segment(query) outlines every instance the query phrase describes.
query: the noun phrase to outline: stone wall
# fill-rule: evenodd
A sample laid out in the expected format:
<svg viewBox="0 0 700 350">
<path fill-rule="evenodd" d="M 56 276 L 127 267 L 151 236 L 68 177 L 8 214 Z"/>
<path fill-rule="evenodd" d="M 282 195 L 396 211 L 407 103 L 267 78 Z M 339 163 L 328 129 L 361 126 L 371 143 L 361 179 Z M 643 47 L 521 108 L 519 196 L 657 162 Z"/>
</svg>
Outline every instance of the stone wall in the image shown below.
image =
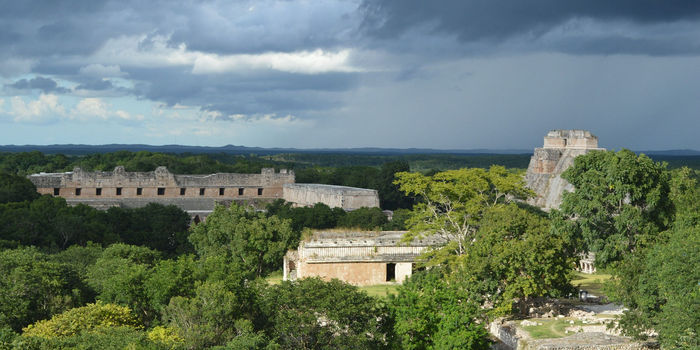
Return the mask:
<svg viewBox="0 0 700 350">
<path fill-rule="evenodd" d="M 386 283 L 386 272 L 387 270 L 386 263 L 378 262 L 348 263 L 336 263 L 331 262 L 327 263 L 302 263 L 298 265 L 297 278 L 312 277 L 319 277 L 328 280 L 336 278 L 348 283 L 359 286 L 366 285 L 373 285 Z"/>
<path fill-rule="evenodd" d="M 349 211 L 363 207 L 379 207 L 379 203 L 378 194 L 376 190 L 351 187 L 319 184 L 290 184 L 283 185 L 283 198 L 287 201 L 299 206 L 311 206 L 317 203 L 323 203 L 331 207 L 339 207 Z"/>
<path fill-rule="evenodd" d="M 232 200 L 246 198 L 281 198 L 283 193 L 283 184 L 295 182 L 294 172 L 283 170 L 276 174 L 273 169 L 263 169 L 261 174 L 245 174 L 223 173 L 204 175 L 178 175 L 170 173 L 165 167 L 159 167 L 153 172 L 127 172 L 120 165 L 111 172 L 88 172 L 76 167 L 73 172 L 29 175 L 29 179 L 35 184 L 39 193 L 59 196 L 69 199 L 100 199 L 157 198 L 211 198 Z"/>
</svg>

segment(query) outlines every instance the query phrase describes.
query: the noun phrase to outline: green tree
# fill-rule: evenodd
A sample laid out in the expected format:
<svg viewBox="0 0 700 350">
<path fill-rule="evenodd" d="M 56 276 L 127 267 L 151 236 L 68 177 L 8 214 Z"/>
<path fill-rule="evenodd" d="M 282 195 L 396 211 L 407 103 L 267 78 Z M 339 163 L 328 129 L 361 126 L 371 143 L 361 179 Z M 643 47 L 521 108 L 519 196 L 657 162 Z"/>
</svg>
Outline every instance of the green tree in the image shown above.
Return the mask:
<svg viewBox="0 0 700 350">
<path fill-rule="evenodd" d="M 377 188 L 381 206 L 381 208 L 389 210 L 395 210 L 401 208 L 410 208 L 412 205 L 412 200 L 400 191 L 398 186 L 394 182 L 396 173 L 405 172 L 409 172 L 410 168 L 409 163 L 405 161 L 391 161 L 383 164 L 380 170 L 378 188 Z"/>
<path fill-rule="evenodd" d="M 341 208 L 331 208 L 325 204 L 321 203 L 317 203 L 312 207 L 299 207 L 293 208 L 291 202 L 286 202 L 281 198 L 267 205 L 267 216 L 276 216 L 282 219 L 287 219 L 291 220 L 291 226 L 295 232 L 300 232 L 305 228 L 320 229 L 324 229 L 336 227 L 340 219 L 346 215 L 345 211 Z"/>
<path fill-rule="evenodd" d="M 128 349 L 149 350 L 173 350 L 178 348 L 149 339 L 146 332 L 127 326 L 113 327 L 100 327 L 90 331 L 82 332 L 70 336 L 50 338 L 50 339 L 39 337 L 27 337 L 23 336 L 15 338 L 12 349 L 21 350 L 120 350 Z"/>
<path fill-rule="evenodd" d="M 372 208 L 362 207 L 349 212 L 344 216 L 339 219 L 338 224 L 339 227 L 352 228 L 358 228 L 364 230 L 369 230 L 380 229 L 389 221 L 380 208 Z"/>
<path fill-rule="evenodd" d="M 55 314 L 82 303 L 86 289 L 79 278 L 75 271 L 65 264 L 50 261 L 48 256 L 31 247 L 26 247 L 17 249 L 0 251 L 0 296 L 0 326 L 9 326 L 17 332 L 23 327 L 40 319 L 47 318 Z"/>
<path fill-rule="evenodd" d="M 393 212 L 392 219 L 383 226 L 383 230 L 392 231 L 402 231 L 407 230 L 407 221 L 411 218 L 412 214 L 411 210 L 407 209 L 398 209 Z"/>
<path fill-rule="evenodd" d="M 398 288 L 398 294 L 390 296 L 389 303 L 392 315 L 395 321 L 394 330 L 403 349 L 443 349 L 452 348 L 475 349 L 489 349 L 488 333 L 480 320 L 479 301 L 480 297 L 468 289 L 464 288 L 465 284 L 452 282 L 438 266 L 431 269 L 414 274 Z"/>
<path fill-rule="evenodd" d="M 494 309 L 484 308 L 497 316 L 509 314 L 514 311 L 512 307 L 519 305 L 521 314 L 525 314 L 530 300 L 540 297 L 562 297 L 573 291 L 570 284 L 571 274 L 577 259 L 570 241 L 554 232 L 550 232 L 550 222 L 545 213 L 533 208 L 522 208 L 513 203 L 497 205 L 486 210 L 481 220 L 474 241 L 467 252 L 457 260 L 457 269 L 451 278 L 467 281 L 471 290 L 485 297 L 484 305 L 492 305 Z"/>
<path fill-rule="evenodd" d="M 158 252 L 145 247 L 132 246 L 123 244 L 114 244 L 104 250 L 103 254 L 87 271 L 87 282 L 97 293 L 97 298 L 103 302 L 129 306 L 134 312 L 144 325 L 148 325 L 159 316 L 151 303 L 146 287 L 146 283 L 151 276 L 153 267 L 161 257 Z"/>
<path fill-rule="evenodd" d="M 190 216 L 181 209 L 173 205 L 164 206 L 156 203 L 150 203 L 144 207 L 132 209 L 116 208 L 110 208 L 107 212 L 107 222 L 119 236 L 120 241 L 127 244 L 145 246 L 165 253 L 171 256 L 193 251 L 187 239 L 188 229 L 190 222 Z"/>
<path fill-rule="evenodd" d="M 199 266 L 193 255 L 181 255 L 177 259 L 161 260 L 156 264 L 147 278 L 144 282 L 147 296 L 152 308 L 160 312 L 167 306 L 171 298 L 175 296 L 189 297 L 193 296 L 195 289 L 195 283 L 201 279 Z"/>
<path fill-rule="evenodd" d="M 524 187 L 524 180 L 520 174 L 510 172 L 499 166 L 493 166 L 488 170 L 477 168 L 446 171 L 427 176 L 417 173 L 396 173 L 396 183 L 403 192 L 417 197 L 418 201 L 413 210 L 413 217 L 409 220 L 410 232 L 405 239 L 410 239 L 426 235 L 438 235 L 453 243 L 447 246 L 456 255 L 463 255 L 473 240 L 481 218 L 485 210 L 500 203 L 508 203 L 515 199 L 525 199 L 533 193 Z"/>
<path fill-rule="evenodd" d="M 700 226 L 700 186 L 698 186 L 698 179 L 700 172 L 696 170 L 692 170 L 686 167 L 673 170 L 672 172 L 669 196 L 673 204 L 675 210 L 674 227 L 693 227 Z"/>
<path fill-rule="evenodd" d="M 292 230 L 289 221 L 280 219 L 275 216 L 268 217 L 263 213 L 256 212 L 251 208 L 232 204 L 229 208 L 217 205 L 212 214 L 208 216 L 206 221 L 193 227 L 189 238 L 201 258 L 206 260 L 211 257 L 221 257 L 230 265 L 236 275 L 240 275 L 242 279 L 260 277 L 271 271 L 278 269 L 287 250 L 298 245 L 299 235 Z"/>
<path fill-rule="evenodd" d="M 196 288 L 195 296 L 189 297 L 176 296 L 172 298 L 164 313 L 164 319 L 170 327 L 177 329 L 183 338 L 188 349 L 201 349 L 217 345 L 223 345 L 236 338 L 240 331 L 247 331 L 251 330 L 243 321 L 245 314 L 245 300 L 228 288 L 225 283 L 218 281 L 207 281 Z"/>
<path fill-rule="evenodd" d="M 564 193 L 559 218 L 555 225 L 558 230 L 574 238 L 582 238 L 583 250 L 596 253 L 596 265 L 600 268 L 623 259 L 626 254 L 650 245 L 657 241 L 659 233 L 667 229 L 672 219 L 673 208 L 669 196 L 670 190 L 669 186 L 670 176 L 664 165 L 653 161 L 644 155 L 637 155 L 625 149 L 617 152 L 611 151 L 595 151 L 575 158 L 574 165 L 561 174 L 563 178 L 575 186 L 576 191 Z"/>
<path fill-rule="evenodd" d="M 269 337 L 284 348 L 297 349 L 373 349 L 386 347 L 391 341 L 391 320 L 386 308 L 380 301 L 369 296 L 355 287 L 338 280 L 325 282 L 318 278 L 308 278 L 295 281 L 284 281 L 280 284 L 265 289 L 261 301 L 264 314 L 268 322 L 266 329 Z"/>
<path fill-rule="evenodd" d="M 85 306 L 71 309 L 58 315 L 54 315 L 51 319 L 40 321 L 23 329 L 23 336 L 50 338 L 69 336 L 101 327 L 119 327 L 123 326 L 137 328 L 141 327 L 138 321 L 131 312 L 130 308 L 112 304 L 105 304 L 98 302 L 93 304 L 89 304 Z"/>
<path fill-rule="evenodd" d="M 21 176 L 17 176 L 8 174 L 0 173 L 0 204 L 5 203 L 12 202 L 31 201 L 39 197 L 36 188 L 33 183 L 26 178 Z"/>
<path fill-rule="evenodd" d="M 683 227 L 673 230 L 668 242 L 658 244 L 651 248 L 638 252 L 624 260 L 616 270 L 616 275 L 609 292 L 613 299 L 624 304 L 629 310 L 625 312 L 619 325 L 626 334 L 636 337 L 642 337 L 645 331 L 654 329 L 659 333 L 659 339 L 663 347 L 678 349 L 697 349 L 700 345 L 700 338 L 697 333 L 700 328 L 700 288 L 697 283 L 700 279 L 700 226 L 691 228 Z"/>
</svg>

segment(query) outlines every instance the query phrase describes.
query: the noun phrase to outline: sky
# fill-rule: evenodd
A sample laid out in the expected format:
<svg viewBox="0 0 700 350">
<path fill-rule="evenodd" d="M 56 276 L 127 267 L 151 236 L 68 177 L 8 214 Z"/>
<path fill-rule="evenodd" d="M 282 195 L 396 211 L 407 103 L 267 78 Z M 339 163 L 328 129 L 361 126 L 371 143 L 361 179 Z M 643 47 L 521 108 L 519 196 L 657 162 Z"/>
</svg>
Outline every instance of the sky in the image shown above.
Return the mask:
<svg viewBox="0 0 700 350">
<path fill-rule="evenodd" d="M 529 149 L 541 146 L 543 136 L 551 129 L 586 129 L 598 136 L 601 147 L 643 150 L 700 149 L 700 0 L 462 0 L 446 1 L 400 0 L 298 0 L 214 1 L 131 0 L 0 1 L 0 144 L 101 144 L 120 143 L 313 148 L 378 147 L 456 149 Z"/>
</svg>

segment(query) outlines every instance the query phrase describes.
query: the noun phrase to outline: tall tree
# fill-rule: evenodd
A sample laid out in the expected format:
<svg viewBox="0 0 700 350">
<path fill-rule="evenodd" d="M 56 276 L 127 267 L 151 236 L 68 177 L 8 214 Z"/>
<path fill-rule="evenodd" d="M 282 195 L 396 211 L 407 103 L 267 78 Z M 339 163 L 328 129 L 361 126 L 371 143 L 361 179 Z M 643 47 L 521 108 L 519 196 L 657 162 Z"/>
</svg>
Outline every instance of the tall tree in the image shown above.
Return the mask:
<svg viewBox="0 0 700 350">
<path fill-rule="evenodd" d="M 31 201 L 39 197 L 36 188 L 33 183 L 26 178 L 21 176 L 17 176 L 8 174 L 0 173 L 0 204 L 5 203 L 12 202 Z"/>
<path fill-rule="evenodd" d="M 0 328 L 7 326 L 17 331 L 23 327 L 38 320 L 47 318 L 84 302 L 83 296 L 86 289 L 76 272 L 66 264 L 50 261 L 48 256 L 31 247 L 0 251 Z"/>
<path fill-rule="evenodd" d="M 325 282 L 318 278 L 308 278 L 295 281 L 284 281 L 280 284 L 266 289 L 262 297 L 262 309 L 269 323 L 265 327 L 270 338 L 286 348 L 293 349 L 373 349 L 384 348 L 391 343 L 391 320 L 386 308 L 380 301 L 360 291 L 355 287 L 338 280 Z"/>
<path fill-rule="evenodd" d="M 576 158 L 573 165 L 563 173 L 562 177 L 575 186 L 576 191 L 564 193 L 556 226 L 558 230 L 572 237 L 582 239 L 583 250 L 596 253 L 596 264 L 601 268 L 623 259 L 625 255 L 638 249 L 653 244 L 657 239 L 660 232 L 667 230 L 672 220 L 673 208 L 669 198 L 670 188 L 670 175 L 663 164 L 657 163 L 644 155 L 637 155 L 625 149 L 617 152 L 611 151 L 594 151 Z"/>
<path fill-rule="evenodd" d="M 500 203 L 507 203 L 517 199 L 527 198 L 533 193 L 524 187 L 524 180 L 520 174 L 508 171 L 502 166 L 493 166 L 488 170 L 477 168 L 453 170 L 437 173 L 431 176 L 405 172 L 397 173 L 395 182 L 406 195 L 416 196 L 418 201 L 413 210 L 413 217 L 409 220 L 410 232 L 406 238 L 410 239 L 423 235 L 440 235 L 451 243 L 447 246 L 457 255 L 463 255 L 475 237 L 474 235 L 485 210 Z"/>
<path fill-rule="evenodd" d="M 440 267 L 435 267 L 428 270 L 422 271 L 413 275 L 399 288 L 396 296 L 390 296 L 389 303 L 392 315 L 395 321 L 394 328 L 398 341 L 403 349 L 461 348 L 468 349 L 489 349 L 488 333 L 483 325 L 480 308 L 479 296 L 475 296 L 463 283 L 456 283 L 448 278 Z"/>
<path fill-rule="evenodd" d="M 267 217 L 264 213 L 257 212 L 252 208 L 232 204 L 229 208 L 217 205 L 212 214 L 208 216 L 206 221 L 193 227 L 189 239 L 194 246 L 198 254 L 205 260 L 209 258 L 224 259 L 230 266 L 236 274 L 240 275 L 242 279 L 260 277 L 269 272 L 279 268 L 283 257 L 287 250 L 298 245 L 299 235 L 293 231 L 288 220 L 282 220 L 274 216 Z"/>
</svg>

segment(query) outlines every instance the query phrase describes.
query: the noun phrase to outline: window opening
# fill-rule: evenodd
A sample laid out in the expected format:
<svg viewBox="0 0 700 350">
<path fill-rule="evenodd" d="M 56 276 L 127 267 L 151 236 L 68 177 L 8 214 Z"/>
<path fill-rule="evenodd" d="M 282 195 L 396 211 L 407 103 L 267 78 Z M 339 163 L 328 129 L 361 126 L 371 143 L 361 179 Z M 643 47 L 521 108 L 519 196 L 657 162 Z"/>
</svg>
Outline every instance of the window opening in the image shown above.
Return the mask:
<svg viewBox="0 0 700 350">
<path fill-rule="evenodd" d="M 141 188 L 137 188 L 137 192 L 136 194 L 140 196 L 141 194 L 142 196 L 143 189 Z"/>
<path fill-rule="evenodd" d="M 117 187 L 116 190 L 116 194 L 117 196 L 121 196 L 122 194 L 122 189 L 121 187 Z"/>
<path fill-rule="evenodd" d="M 183 194 L 184 196 L 186 192 L 186 188 L 180 188 L 180 193 L 181 197 Z"/>
<path fill-rule="evenodd" d="M 226 188 L 219 188 L 219 195 L 222 196 L 224 195 L 225 189 Z"/>
<path fill-rule="evenodd" d="M 263 193 L 263 188 L 258 188 L 258 191 L 257 189 L 258 196 L 261 196 Z"/>
<path fill-rule="evenodd" d="M 102 188 L 96 188 L 96 190 L 95 194 L 98 196 L 100 196 L 102 193 Z"/>
<path fill-rule="evenodd" d="M 241 196 L 244 194 L 244 188 L 239 188 L 238 191 L 238 195 Z"/>
<path fill-rule="evenodd" d="M 200 188 L 199 191 L 199 195 L 202 196 L 205 194 L 205 188 Z"/>
<path fill-rule="evenodd" d="M 76 196 L 80 196 L 81 194 L 81 188 L 76 188 L 75 190 L 75 194 Z"/>
<path fill-rule="evenodd" d="M 161 196 L 165 194 L 165 188 L 158 188 L 157 191 L 157 195 Z"/>
<path fill-rule="evenodd" d="M 60 188 L 54 188 L 53 191 L 54 196 L 58 196 L 60 193 Z"/>
</svg>

